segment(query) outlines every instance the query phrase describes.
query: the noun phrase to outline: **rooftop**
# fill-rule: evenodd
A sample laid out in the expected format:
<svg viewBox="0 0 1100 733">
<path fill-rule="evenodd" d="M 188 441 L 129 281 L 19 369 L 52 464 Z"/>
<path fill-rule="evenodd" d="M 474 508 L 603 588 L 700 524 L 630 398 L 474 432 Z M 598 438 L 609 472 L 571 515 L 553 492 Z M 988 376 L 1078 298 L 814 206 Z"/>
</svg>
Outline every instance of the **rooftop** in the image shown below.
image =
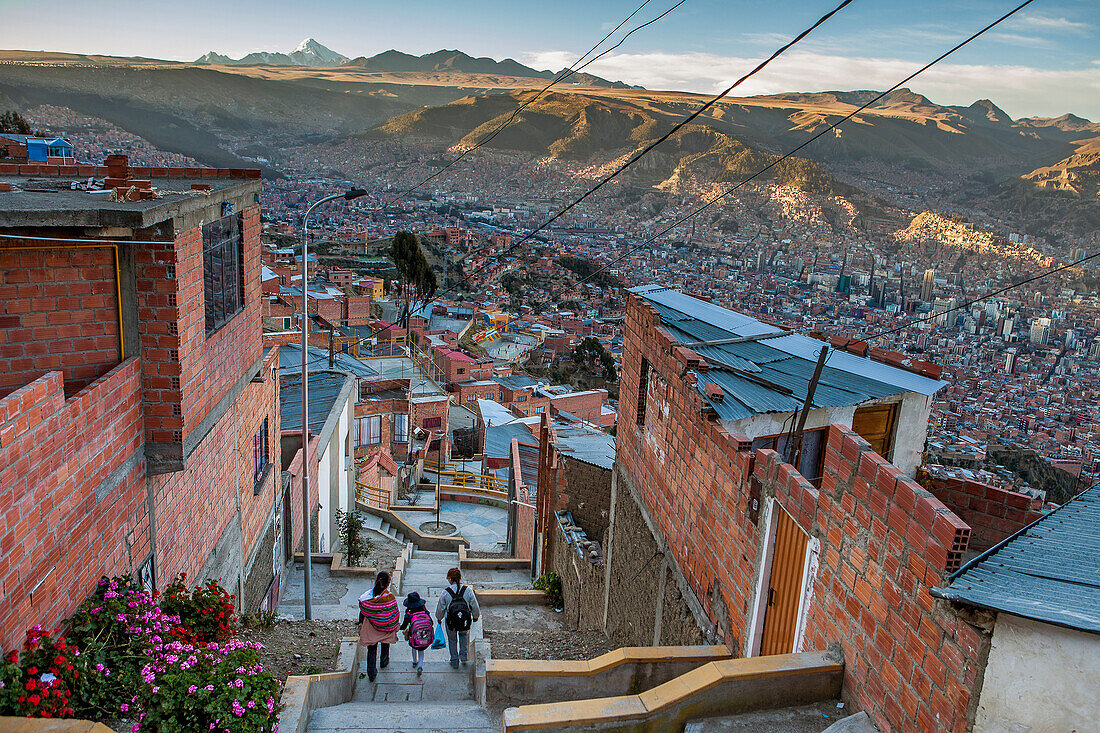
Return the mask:
<svg viewBox="0 0 1100 733">
<path fill-rule="evenodd" d="M 115 189 L 72 190 L 73 183 L 86 183 L 89 178 L 102 179 L 107 177 L 107 167 L 86 165 L 73 166 L 0 164 L 0 184 L 9 183 L 12 190 L 0 192 L 0 227 L 43 226 L 75 226 L 144 228 L 207 206 L 228 194 L 260 193 L 260 181 L 246 176 L 246 170 L 233 169 L 234 177 L 228 169 L 174 168 L 129 168 L 134 178 L 149 181 L 157 197 L 140 201 L 110 200 Z M 209 190 L 192 190 L 191 185 L 209 186 Z M 167 176 L 168 171 L 178 172 L 178 176 Z"/>
<path fill-rule="evenodd" d="M 322 372 L 317 374 L 311 374 L 309 381 L 309 427 L 312 434 L 320 435 L 343 389 L 347 375 L 333 372 Z M 302 400 L 301 377 L 292 375 L 281 383 L 280 393 L 281 413 L 281 431 L 300 431 L 302 424 L 301 418 Z"/>
<path fill-rule="evenodd" d="M 934 588 L 932 595 L 952 601 L 982 607 L 1078 630 L 1100 633 L 1100 557 L 1095 550 L 1100 537 L 1100 483 L 1008 539 L 977 557 L 954 574 L 946 588 Z"/>
<path fill-rule="evenodd" d="M 871 400 L 913 392 L 930 396 L 946 385 L 944 381 L 933 379 L 834 348 L 817 339 L 792 332 L 658 285 L 631 287 L 630 292 L 644 299 L 658 311 L 664 328 L 682 345 L 697 353 L 710 367 L 697 372 L 697 386 L 701 395 L 723 420 L 737 420 L 758 414 L 793 412 L 800 409 L 822 347 L 828 348 L 828 357 L 813 398 L 813 408 L 857 405 Z M 706 386 L 714 383 L 728 398 L 715 399 L 707 395 Z"/>
</svg>

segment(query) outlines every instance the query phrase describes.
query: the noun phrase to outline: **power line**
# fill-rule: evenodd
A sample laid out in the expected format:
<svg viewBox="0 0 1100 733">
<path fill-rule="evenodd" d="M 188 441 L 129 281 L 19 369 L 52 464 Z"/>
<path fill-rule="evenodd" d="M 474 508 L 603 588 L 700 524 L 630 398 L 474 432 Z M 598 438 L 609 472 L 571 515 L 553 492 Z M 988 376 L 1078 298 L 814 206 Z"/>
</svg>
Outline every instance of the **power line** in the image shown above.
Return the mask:
<svg viewBox="0 0 1100 733">
<path fill-rule="evenodd" d="M 434 179 L 473 152 L 487 144 L 512 123 L 521 112 L 540 98 L 552 87 L 577 73 L 600 58 L 621 46 L 630 35 L 658 21 L 676 9 L 688 0 L 681 0 L 653 19 L 630 30 L 614 45 L 579 66 L 576 66 L 593 52 L 647 5 L 652 0 L 644 0 L 638 7 L 595 45 L 558 74 L 555 78 L 532 97 L 514 110 L 511 115 L 487 136 L 432 174 L 394 196 L 389 202 L 382 204 L 379 208 L 383 208 Z"/>
<path fill-rule="evenodd" d="M 679 218 L 657 234 L 629 249 L 623 254 L 612 260 L 583 279 L 551 296 L 556 297 L 592 280 L 596 276 L 642 247 L 655 241 L 683 222 L 695 216 L 785 160 L 791 157 L 797 152 L 869 107 L 900 87 L 1030 4 L 1035 0 L 1025 1 L 894 85 L 835 122 L 829 125 L 802 143 L 730 188 L 707 201 L 701 206 Z"/>
<path fill-rule="evenodd" d="M 836 7 L 824 15 L 724 90 L 717 94 L 674 126 L 670 131 L 634 155 L 615 170 L 606 176 L 567 206 L 522 237 L 498 256 L 503 257 L 509 254 L 594 193 L 680 129 L 703 113 L 741 84 L 764 69 L 773 61 L 850 4 L 854 0 L 842 0 Z M 489 265 L 484 265 L 468 275 L 464 276 L 450 287 L 426 301 L 425 305 L 446 295 Z M 371 338 L 393 326 L 391 324 L 357 340 L 361 342 Z M 665 13 L 669 12 L 683 3 L 679 3 Z"/>
</svg>

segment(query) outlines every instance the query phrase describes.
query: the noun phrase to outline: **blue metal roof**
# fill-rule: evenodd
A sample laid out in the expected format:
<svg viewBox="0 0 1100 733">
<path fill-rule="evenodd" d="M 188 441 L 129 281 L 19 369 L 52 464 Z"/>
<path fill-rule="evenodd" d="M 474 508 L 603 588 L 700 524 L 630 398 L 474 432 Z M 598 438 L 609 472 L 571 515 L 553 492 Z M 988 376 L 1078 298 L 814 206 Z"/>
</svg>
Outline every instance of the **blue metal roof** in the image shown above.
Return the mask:
<svg viewBox="0 0 1100 733">
<path fill-rule="evenodd" d="M 857 405 L 872 400 L 914 392 L 931 396 L 946 383 L 834 349 L 821 341 L 763 323 L 747 315 L 728 310 L 665 287 L 650 285 L 630 289 L 657 309 L 664 327 L 681 344 L 751 339 L 734 343 L 717 343 L 690 347 L 710 364 L 710 369 L 698 373 L 698 390 L 723 420 L 736 420 L 763 413 L 792 412 L 801 408 L 822 346 L 828 347 L 828 357 L 813 399 L 813 408 Z M 726 396 L 721 402 L 705 398 L 705 386 L 708 382 L 720 386 Z"/>
<path fill-rule="evenodd" d="M 953 575 L 947 587 L 931 590 L 934 596 L 1079 630 L 1100 633 L 1100 554 L 1096 551 L 1100 540 L 1100 483 L 1000 544 L 980 555 Z"/>
<path fill-rule="evenodd" d="M 315 436 L 321 432 L 342 390 L 347 375 L 328 372 L 315 374 L 311 372 L 309 380 L 309 429 Z M 292 377 L 281 382 L 280 389 L 280 402 L 281 430 L 301 430 L 302 389 L 300 377 Z"/>
<path fill-rule="evenodd" d="M 329 353 L 327 349 L 312 346 L 308 348 L 307 365 L 310 373 L 328 371 L 335 371 L 347 373 L 360 378 L 365 378 L 378 376 L 378 372 L 367 364 L 352 355 L 341 352 L 335 352 L 334 367 L 329 367 Z M 296 344 L 280 346 L 280 375 L 300 374 L 302 370 L 302 355 L 301 346 Z"/>
</svg>

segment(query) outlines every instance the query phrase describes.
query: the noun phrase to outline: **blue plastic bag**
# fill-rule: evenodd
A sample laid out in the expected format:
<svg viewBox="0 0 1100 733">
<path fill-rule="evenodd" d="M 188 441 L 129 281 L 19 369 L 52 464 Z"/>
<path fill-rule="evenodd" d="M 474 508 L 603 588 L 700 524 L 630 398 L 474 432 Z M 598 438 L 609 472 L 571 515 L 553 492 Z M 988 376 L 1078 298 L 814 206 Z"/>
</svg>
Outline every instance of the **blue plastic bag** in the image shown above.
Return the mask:
<svg viewBox="0 0 1100 733">
<path fill-rule="evenodd" d="M 434 640 L 430 648 L 433 649 L 440 649 L 445 648 L 447 644 L 442 622 L 439 621 L 436 628 Z"/>
</svg>

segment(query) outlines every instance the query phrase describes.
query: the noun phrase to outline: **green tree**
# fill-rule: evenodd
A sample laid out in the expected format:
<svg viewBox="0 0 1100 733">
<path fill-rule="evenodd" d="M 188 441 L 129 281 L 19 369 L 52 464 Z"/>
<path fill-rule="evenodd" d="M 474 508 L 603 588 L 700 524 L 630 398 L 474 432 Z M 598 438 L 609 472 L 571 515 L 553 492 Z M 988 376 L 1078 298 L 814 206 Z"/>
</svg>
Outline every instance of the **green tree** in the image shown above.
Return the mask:
<svg viewBox="0 0 1100 733">
<path fill-rule="evenodd" d="M 398 275 L 400 295 L 404 303 L 402 318 L 403 325 L 408 328 L 408 318 L 417 301 L 425 303 L 435 294 L 438 288 L 438 282 L 435 274 L 430 265 L 416 236 L 408 231 L 400 231 L 394 236 L 390 251 Z"/>
<path fill-rule="evenodd" d="M 0 114 L 0 133 L 5 133 L 31 135 L 33 134 L 31 126 L 23 116 L 15 111 L 6 111 Z"/>
<path fill-rule="evenodd" d="M 595 337 L 587 337 L 575 348 L 572 356 L 574 363 L 585 367 L 592 372 L 601 371 L 603 377 L 606 381 L 613 382 L 617 377 L 614 359 L 611 355 Z"/>
</svg>

